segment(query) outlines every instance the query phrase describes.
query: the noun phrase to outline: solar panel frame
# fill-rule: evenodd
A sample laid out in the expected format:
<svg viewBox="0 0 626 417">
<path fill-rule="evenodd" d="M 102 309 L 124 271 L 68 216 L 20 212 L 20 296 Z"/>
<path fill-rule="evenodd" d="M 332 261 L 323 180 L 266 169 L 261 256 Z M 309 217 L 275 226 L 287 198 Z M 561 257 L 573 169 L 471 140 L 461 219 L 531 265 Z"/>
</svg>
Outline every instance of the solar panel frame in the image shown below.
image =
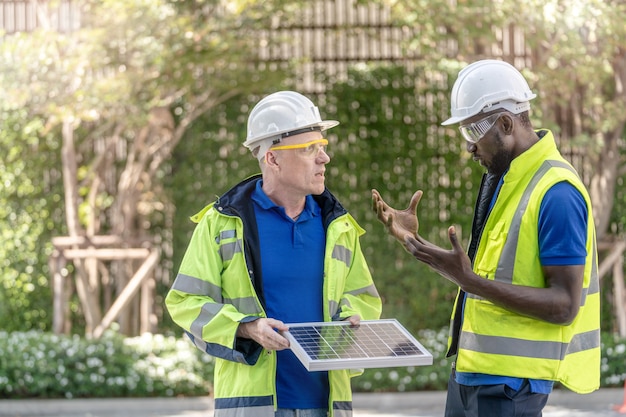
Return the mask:
<svg viewBox="0 0 626 417">
<path fill-rule="evenodd" d="M 288 323 L 289 330 L 280 333 L 289 340 L 291 350 L 308 371 L 319 371 L 362 368 L 375 368 L 405 366 L 423 366 L 433 364 L 432 354 L 419 342 L 395 319 L 381 319 L 379 320 L 362 320 L 358 326 L 352 326 L 348 321 L 328 322 Z"/>
</svg>

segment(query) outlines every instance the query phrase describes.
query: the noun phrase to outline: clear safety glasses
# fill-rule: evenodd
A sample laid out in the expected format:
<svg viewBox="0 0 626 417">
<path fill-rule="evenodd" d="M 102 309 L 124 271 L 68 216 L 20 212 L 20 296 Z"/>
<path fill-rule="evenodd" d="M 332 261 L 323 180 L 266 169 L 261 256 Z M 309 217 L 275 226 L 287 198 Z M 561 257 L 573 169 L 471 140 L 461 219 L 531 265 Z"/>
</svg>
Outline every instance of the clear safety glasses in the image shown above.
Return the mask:
<svg viewBox="0 0 626 417">
<path fill-rule="evenodd" d="M 328 144 L 328 140 L 323 138 L 299 144 L 287 145 L 274 146 L 270 148 L 271 151 L 278 150 L 298 150 L 300 154 L 306 157 L 317 157 L 321 151 L 325 151 Z"/>
<path fill-rule="evenodd" d="M 459 126 L 459 130 L 462 135 L 466 141 L 475 144 L 479 142 L 490 129 L 494 126 L 496 122 L 499 118 L 505 112 L 499 112 L 486 117 L 476 122 L 465 125 Z"/>
</svg>

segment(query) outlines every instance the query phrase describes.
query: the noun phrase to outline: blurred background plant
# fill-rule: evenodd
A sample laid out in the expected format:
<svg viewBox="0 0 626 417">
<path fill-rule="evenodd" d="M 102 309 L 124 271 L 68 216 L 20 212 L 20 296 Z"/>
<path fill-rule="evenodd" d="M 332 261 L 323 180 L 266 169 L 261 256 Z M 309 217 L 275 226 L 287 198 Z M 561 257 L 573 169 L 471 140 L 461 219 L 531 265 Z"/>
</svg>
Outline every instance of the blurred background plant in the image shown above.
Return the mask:
<svg viewBox="0 0 626 417">
<path fill-rule="evenodd" d="M 78 336 L 55 335 L 34 331 L 24 332 L 0 332 L 0 398 L 62 398 L 111 397 L 156 397 L 205 396 L 211 394 L 214 359 L 196 348 L 187 338 L 149 334 L 128 338 L 108 330 L 99 341 L 91 340 Z M 446 390 L 451 360 L 444 357 L 448 330 L 444 328 L 438 331 L 424 330 L 415 335 L 435 358 L 432 366 L 380 368 L 365 369 L 364 375 L 353 378 L 352 383 L 355 392 L 401 392 L 425 390 Z M 617 337 L 605 337 L 602 344 L 602 387 L 622 387 L 626 376 L 626 339 Z"/>
<path fill-rule="evenodd" d="M 417 188 L 425 191 L 419 210 L 422 235 L 439 245 L 448 246 L 446 227 L 455 223 L 465 243 L 469 235 L 471 216 L 482 169 L 470 158 L 457 131 L 438 125 L 447 116 L 450 85 L 461 67 L 475 59 L 495 56 L 520 67 L 538 94 L 531 116 L 535 125 L 554 129 L 563 152 L 579 170 L 592 195 L 600 244 L 603 350 L 602 385 L 619 386 L 625 379 L 623 350 L 626 327 L 623 265 L 626 216 L 626 89 L 626 3 L 617 1 L 585 0 L 569 3 L 556 0 L 515 1 L 381 0 L 195 0 L 0 0 L 3 14 L 0 50 L 0 245 L 0 396 L 200 395 L 210 390 L 211 359 L 190 348 L 163 308 L 163 298 L 172 281 L 194 226 L 189 218 L 240 179 L 259 171 L 256 160 L 242 146 L 250 106 L 267 93 L 281 89 L 297 89 L 313 98 L 324 117 L 342 122 L 329 132 L 331 162 L 328 167 L 327 184 L 367 231 L 361 242 L 384 303 L 384 316 L 396 318 L 437 356 L 432 367 L 368 370 L 354 381 L 356 390 L 443 389 L 450 365 L 443 355 L 446 331 L 456 287 L 416 261 L 387 236 L 370 209 L 370 189 L 377 188 L 392 205 L 404 206 Z M 159 260 L 118 310 L 113 310 L 142 262 L 136 259 L 69 258 L 70 251 L 100 249 L 93 243 L 102 235 L 116 239 L 118 249 L 156 249 Z M 61 248 L 52 243 L 57 237 L 86 242 Z M 94 330 L 115 329 L 94 340 Z"/>
<path fill-rule="evenodd" d="M 108 331 L 98 340 L 88 339 L 76 335 L 70 336 L 31 331 L 27 332 L 0 332 L 0 398 L 70 398 L 93 397 L 165 397 L 209 395 L 213 370 L 213 358 L 200 351 L 187 340 L 170 336 L 146 334 L 131 338 L 123 337 L 113 331 Z"/>
</svg>

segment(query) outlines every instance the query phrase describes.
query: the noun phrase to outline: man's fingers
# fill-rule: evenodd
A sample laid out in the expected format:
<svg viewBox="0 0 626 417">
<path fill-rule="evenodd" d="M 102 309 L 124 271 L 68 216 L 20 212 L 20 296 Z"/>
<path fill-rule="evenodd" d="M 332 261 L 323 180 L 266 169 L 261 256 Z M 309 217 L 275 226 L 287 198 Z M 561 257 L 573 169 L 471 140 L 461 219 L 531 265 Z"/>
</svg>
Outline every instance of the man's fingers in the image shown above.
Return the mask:
<svg viewBox="0 0 626 417">
<path fill-rule="evenodd" d="M 463 252 L 463 250 L 461 247 L 457 237 L 456 231 L 454 226 L 449 226 L 448 231 L 449 239 L 452 245 L 453 250 L 456 252 Z"/>
<path fill-rule="evenodd" d="M 390 213 L 387 217 L 386 221 L 385 223 L 388 228 L 391 228 L 393 224 L 394 218 L 393 219 L 393 214 Z"/>
<path fill-rule="evenodd" d="M 411 198 L 409 208 L 408 210 L 412 213 L 415 213 L 418 205 L 421 199 L 423 194 L 423 190 L 417 190 L 413 195 Z"/>
</svg>

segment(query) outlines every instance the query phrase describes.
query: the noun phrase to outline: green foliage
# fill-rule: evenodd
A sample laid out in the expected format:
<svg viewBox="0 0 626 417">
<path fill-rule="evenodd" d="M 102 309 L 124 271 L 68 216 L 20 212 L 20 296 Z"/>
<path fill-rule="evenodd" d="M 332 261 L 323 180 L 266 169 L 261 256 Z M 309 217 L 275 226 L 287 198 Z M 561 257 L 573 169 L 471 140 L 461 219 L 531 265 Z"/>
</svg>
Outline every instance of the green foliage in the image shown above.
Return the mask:
<svg viewBox="0 0 626 417">
<path fill-rule="evenodd" d="M 43 134 L 43 123 L 39 118 L 28 119 L 24 110 L 0 112 L 0 125 L 4 126 L 0 131 L 0 152 L 3 156 L 0 160 L 0 234 L 2 242 L 0 246 L 0 318 L 2 329 L 11 330 L 48 329 L 51 323 L 51 295 L 47 264 L 51 251 L 50 236 L 59 227 L 52 219 L 62 199 L 60 186 L 54 180 L 58 158 L 55 143 L 49 135 Z"/>
<path fill-rule="evenodd" d="M 602 334 L 602 354 L 601 377 L 601 387 L 619 387 L 623 386 L 626 379 L 626 338 L 620 338 L 615 333 L 611 332 Z"/>
<path fill-rule="evenodd" d="M 113 332 L 108 332 L 99 340 L 90 340 L 76 336 L 60 336 L 37 331 L 7 333 L 0 330 L 0 398 L 9 398 L 152 397 L 207 396 L 211 393 L 215 359 L 199 350 L 186 338 L 147 334 L 132 338 L 123 338 Z M 414 335 L 434 357 L 433 365 L 413 367 L 371 368 L 351 381 L 354 392 L 397 392 L 425 390 L 445 390 L 452 360 L 445 358 L 447 328 L 437 330 L 422 330 Z M 601 387 L 622 387 L 626 378 L 626 339 L 616 337 L 612 334 L 602 334 Z"/>
<path fill-rule="evenodd" d="M 468 239 L 473 205 L 482 170 L 468 156 L 461 141 L 449 137 L 437 126 L 439 115 L 446 113 L 445 102 L 436 98 L 442 95 L 441 86 L 427 83 L 421 85 L 415 82 L 422 68 L 411 71 L 401 66 L 372 65 L 359 67 L 350 71 L 346 81 L 332 85 L 320 110 L 328 117 L 342 122 L 329 132 L 331 161 L 328 167 L 327 184 L 367 231 L 362 240 L 363 249 L 371 268 L 379 290 L 384 299 L 384 316 L 397 318 L 413 331 L 426 328 L 438 328 L 448 323 L 456 287 L 415 260 L 396 242 L 388 236 L 371 209 L 371 188 L 377 189 L 388 203 L 397 208 L 405 208 L 414 192 L 419 189 L 425 192 L 418 208 L 420 222 L 420 234 L 433 242 L 446 247 L 450 245 L 446 232 L 449 225 L 456 224 L 462 238 Z"/>
<path fill-rule="evenodd" d="M 443 328 L 438 331 L 432 330 L 422 330 L 416 333 L 416 338 L 433 356 L 433 364 L 429 366 L 382 368 L 376 368 L 366 369 L 362 375 L 352 380 L 352 387 L 355 392 L 398 392 L 428 390 L 446 390 L 452 360 L 446 357 L 448 329 Z"/>
<path fill-rule="evenodd" d="M 89 340 L 76 336 L 61 336 L 36 331 L 9 333 L 0 331 L 0 398 L 59 398 L 102 397 L 170 397 L 180 395 L 208 395 L 212 386 L 213 358 L 200 351 L 186 339 L 146 334 L 140 337 L 124 339 L 111 331 L 99 340 Z"/>
<path fill-rule="evenodd" d="M 168 278 L 171 228 L 168 195 L 161 185 L 161 179 L 169 175 L 168 159 L 172 149 L 189 123 L 221 102 L 243 92 L 255 92 L 283 77 L 283 68 L 260 66 L 255 53 L 260 25 L 268 26 L 272 7 L 283 2 L 270 0 L 248 8 L 245 2 L 230 2 L 227 8 L 222 1 L 183 2 L 131 0 L 79 1 L 72 6 L 80 8 L 81 27 L 62 33 L 47 27 L 3 37 L 0 47 L 0 126 L 2 156 L 0 195 L 1 233 L 5 243 L 0 251 L 0 327 L 9 330 L 34 328 L 49 329 L 52 297 L 48 279 L 48 258 L 51 253 L 50 237 L 67 234 L 62 194 L 60 125 L 64 122 L 71 124 L 77 167 L 77 178 L 66 178 L 69 184 L 77 182 L 79 227 L 97 235 L 124 230 L 134 239 L 146 235 L 162 246 L 164 260 L 160 274 Z M 173 112 L 177 123 L 174 127 L 168 117 L 154 116 L 151 127 L 164 130 L 141 136 L 155 106 L 168 115 Z M 135 187 L 127 192 L 133 197 L 122 215 L 118 214 L 123 186 Z M 120 226 L 125 220 L 141 229 L 136 231 Z M 80 306 L 73 300 L 72 312 L 80 316 Z M 51 2 L 49 11 L 54 14 L 58 4 Z M 138 183 L 123 180 L 134 176 Z M 160 295 L 166 290 L 160 281 Z"/>
</svg>

